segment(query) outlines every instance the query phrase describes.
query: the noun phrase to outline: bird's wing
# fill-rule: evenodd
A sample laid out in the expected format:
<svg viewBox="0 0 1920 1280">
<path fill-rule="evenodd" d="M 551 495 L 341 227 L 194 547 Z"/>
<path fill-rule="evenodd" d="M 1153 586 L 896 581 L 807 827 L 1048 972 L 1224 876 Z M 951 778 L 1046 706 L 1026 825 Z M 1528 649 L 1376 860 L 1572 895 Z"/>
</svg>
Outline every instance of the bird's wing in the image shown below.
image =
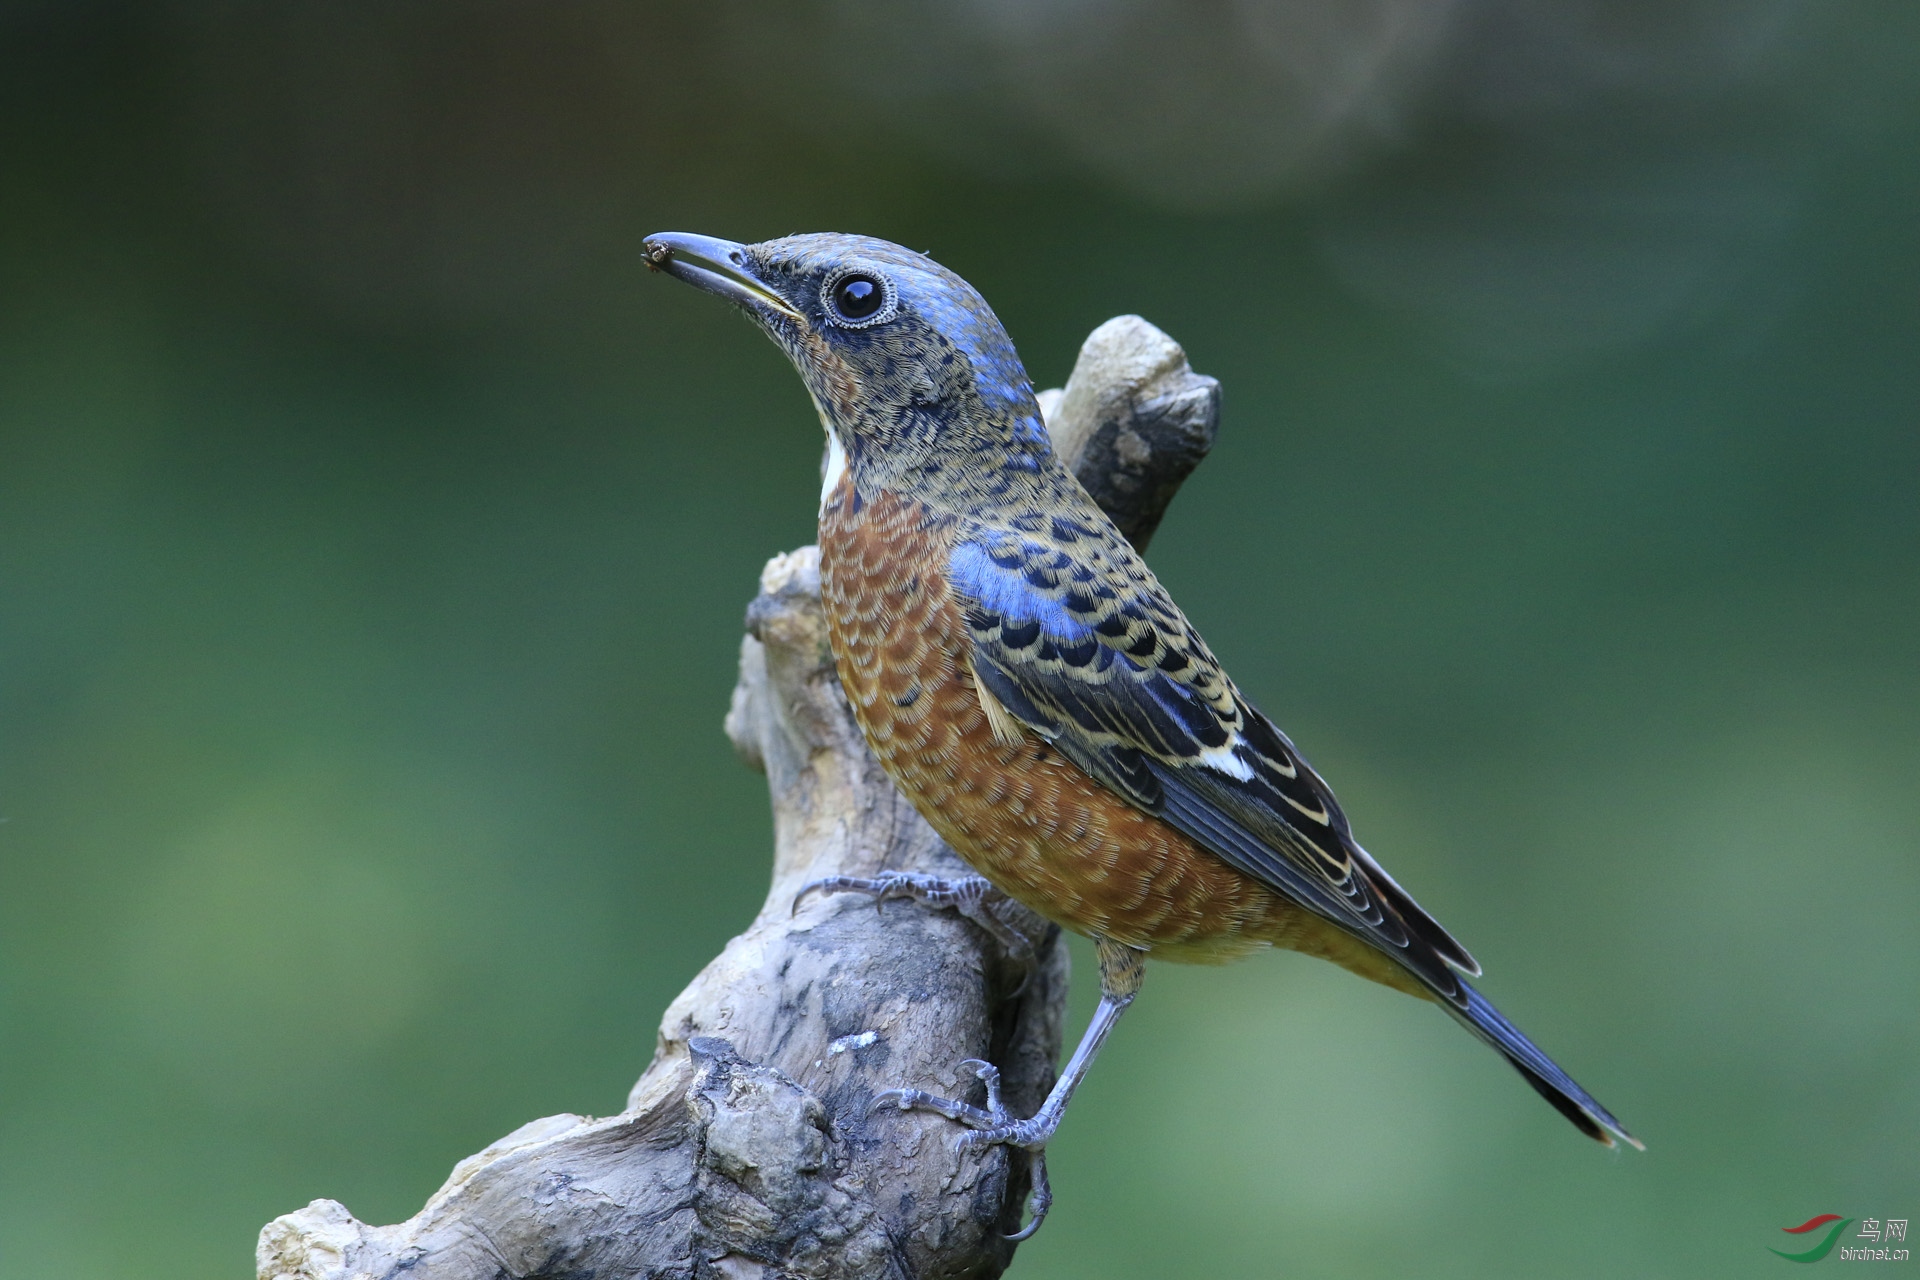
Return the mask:
<svg viewBox="0 0 1920 1280">
<path fill-rule="evenodd" d="M 1105 787 L 1173 825 L 1237 869 L 1393 956 L 1450 1003 L 1464 1005 L 1466 989 L 1453 972 L 1479 973 L 1473 958 L 1358 846 L 1330 790 L 1278 728 L 1239 695 L 1213 655 L 1130 547 L 1105 530 L 1057 518 L 1039 529 L 984 531 L 954 545 L 948 574 L 971 633 L 973 668 L 979 686 L 1006 714 L 1046 740 Z"/>
</svg>

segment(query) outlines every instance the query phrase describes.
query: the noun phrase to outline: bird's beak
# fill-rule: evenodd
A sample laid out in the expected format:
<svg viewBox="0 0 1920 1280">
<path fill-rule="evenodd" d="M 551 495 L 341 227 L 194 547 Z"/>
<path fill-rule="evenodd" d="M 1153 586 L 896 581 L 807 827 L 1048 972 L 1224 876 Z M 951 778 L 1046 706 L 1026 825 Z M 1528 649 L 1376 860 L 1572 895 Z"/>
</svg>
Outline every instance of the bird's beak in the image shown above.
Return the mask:
<svg viewBox="0 0 1920 1280">
<path fill-rule="evenodd" d="M 646 237 L 645 254 L 649 267 L 754 310 L 769 310 L 795 322 L 803 319 L 800 312 L 788 301 L 753 275 L 746 265 L 749 259 L 745 247 L 735 242 L 700 235 L 681 233 L 660 233 Z"/>
</svg>

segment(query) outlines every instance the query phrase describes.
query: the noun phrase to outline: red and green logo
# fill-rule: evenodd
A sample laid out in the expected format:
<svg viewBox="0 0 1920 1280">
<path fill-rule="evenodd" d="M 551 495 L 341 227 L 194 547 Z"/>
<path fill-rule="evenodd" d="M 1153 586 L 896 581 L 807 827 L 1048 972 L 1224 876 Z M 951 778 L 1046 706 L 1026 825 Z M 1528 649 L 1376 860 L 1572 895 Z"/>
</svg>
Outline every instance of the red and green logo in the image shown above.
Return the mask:
<svg viewBox="0 0 1920 1280">
<path fill-rule="evenodd" d="M 1828 1226 L 1826 1233 L 1819 1242 L 1803 1252 L 1787 1252 L 1769 1247 L 1769 1251 L 1787 1260 L 1799 1263 L 1813 1263 L 1826 1258 L 1832 1251 L 1841 1233 L 1854 1220 L 1835 1214 L 1828 1213 L 1815 1216 L 1799 1226 L 1783 1228 L 1786 1233 L 1796 1235 L 1807 1235 Z"/>
</svg>

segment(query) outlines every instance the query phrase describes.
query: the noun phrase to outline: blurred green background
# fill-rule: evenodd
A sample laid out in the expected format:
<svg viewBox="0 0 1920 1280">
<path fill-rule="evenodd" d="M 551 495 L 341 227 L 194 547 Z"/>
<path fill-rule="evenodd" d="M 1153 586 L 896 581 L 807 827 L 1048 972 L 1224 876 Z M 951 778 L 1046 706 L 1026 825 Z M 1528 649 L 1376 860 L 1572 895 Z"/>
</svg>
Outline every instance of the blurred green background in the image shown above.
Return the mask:
<svg viewBox="0 0 1920 1280">
<path fill-rule="evenodd" d="M 0 1274 L 84 1278 L 246 1276 L 259 1225 L 322 1195 L 377 1223 L 410 1216 L 458 1159 L 533 1116 L 618 1109 L 668 1000 L 757 908 L 769 859 L 764 791 L 721 737 L 743 607 L 769 554 L 810 541 L 820 429 L 785 361 L 723 306 L 642 270 L 645 232 L 868 231 L 935 253 L 993 301 L 1041 385 L 1058 385 L 1092 325 L 1131 310 L 1170 330 L 1225 388 L 1224 436 L 1157 538 L 1153 561 L 1240 680 L 1331 777 L 1365 842 L 1488 966 L 1488 992 L 1649 1142 L 1649 1154 L 1612 1157 L 1580 1139 L 1486 1051 L 1433 1011 L 1296 956 L 1155 973 L 1054 1146 L 1055 1214 L 1014 1266 L 1026 1276 L 1749 1276 L 1791 1269 L 1763 1249 L 1813 1213 L 1910 1218 L 1920 1209 L 1920 105 L 1911 6 L 1790 0 L 1348 0 L 1342 3 L 618 3 L 0 2 Z"/>
</svg>

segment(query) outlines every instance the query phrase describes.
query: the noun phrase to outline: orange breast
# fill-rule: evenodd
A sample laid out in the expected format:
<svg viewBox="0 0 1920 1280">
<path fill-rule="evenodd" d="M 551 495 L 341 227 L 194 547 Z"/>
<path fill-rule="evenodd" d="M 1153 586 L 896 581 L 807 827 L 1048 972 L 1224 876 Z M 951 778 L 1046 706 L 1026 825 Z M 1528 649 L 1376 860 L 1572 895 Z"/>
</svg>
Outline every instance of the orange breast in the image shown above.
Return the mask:
<svg viewBox="0 0 1920 1280">
<path fill-rule="evenodd" d="M 1330 956 L 1346 941 L 1318 920 L 1229 866 L 1170 826 L 1120 800 L 1032 734 L 1016 745 L 995 740 L 973 684 L 965 625 L 945 578 L 949 539 L 913 500 L 885 492 L 853 513 L 850 488 L 844 481 L 821 516 L 823 596 L 840 678 L 870 745 L 893 780 L 955 850 L 1001 889 L 1064 927 L 1147 948 L 1166 959 L 1224 961 L 1268 942 Z"/>
</svg>

